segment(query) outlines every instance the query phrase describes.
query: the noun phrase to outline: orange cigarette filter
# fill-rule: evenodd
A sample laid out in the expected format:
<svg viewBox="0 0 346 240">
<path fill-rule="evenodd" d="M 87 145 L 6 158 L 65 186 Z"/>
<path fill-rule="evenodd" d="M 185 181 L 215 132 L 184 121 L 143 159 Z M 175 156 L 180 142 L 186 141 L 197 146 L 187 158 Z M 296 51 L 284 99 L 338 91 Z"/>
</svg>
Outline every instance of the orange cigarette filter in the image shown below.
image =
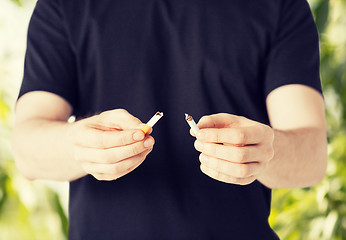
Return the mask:
<svg viewBox="0 0 346 240">
<path fill-rule="evenodd" d="M 144 134 L 145 134 L 150 131 L 151 127 L 147 124 L 145 124 L 141 130 Z"/>
<path fill-rule="evenodd" d="M 141 130 L 144 134 L 145 134 L 150 131 L 151 128 L 159 121 L 162 116 L 163 118 L 163 112 L 157 112 L 144 126 Z"/>
</svg>

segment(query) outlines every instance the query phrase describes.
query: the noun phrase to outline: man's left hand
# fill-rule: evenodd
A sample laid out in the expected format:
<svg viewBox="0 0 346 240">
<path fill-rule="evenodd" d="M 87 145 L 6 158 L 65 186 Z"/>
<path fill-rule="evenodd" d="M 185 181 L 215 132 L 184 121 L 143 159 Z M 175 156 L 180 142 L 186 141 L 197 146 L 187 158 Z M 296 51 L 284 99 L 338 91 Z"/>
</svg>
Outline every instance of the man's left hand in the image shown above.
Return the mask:
<svg viewBox="0 0 346 240">
<path fill-rule="evenodd" d="M 198 123 L 200 129 L 197 133 L 195 144 L 196 150 L 200 152 L 201 171 L 212 178 L 223 182 L 242 185 L 250 184 L 260 175 L 274 155 L 273 140 L 274 142 L 274 130 L 270 127 L 261 123 L 239 116 L 223 113 L 202 117 Z"/>
</svg>

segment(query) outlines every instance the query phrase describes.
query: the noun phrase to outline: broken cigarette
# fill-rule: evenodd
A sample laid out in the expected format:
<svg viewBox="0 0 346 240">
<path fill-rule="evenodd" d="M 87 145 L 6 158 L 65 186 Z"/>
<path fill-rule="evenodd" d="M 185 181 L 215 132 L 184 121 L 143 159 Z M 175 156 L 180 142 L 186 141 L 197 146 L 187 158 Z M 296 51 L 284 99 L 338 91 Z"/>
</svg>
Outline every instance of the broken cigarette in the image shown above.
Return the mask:
<svg viewBox="0 0 346 240">
<path fill-rule="evenodd" d="M 158 122 L 161 117 L 163 117 L 163 112 L 157 112 L 144 126 L 141 130 L 145 135 L 157 122 Z"/>
<path fill-rule="evenodd" d="M 197 135 L 197 132 L 199 129 L 197 125 L 192 117 L 192 116 L 189 115 L 185 113 L 185 119 L 191 128 L 195 135 L 196 133 Z"/>
</svg>

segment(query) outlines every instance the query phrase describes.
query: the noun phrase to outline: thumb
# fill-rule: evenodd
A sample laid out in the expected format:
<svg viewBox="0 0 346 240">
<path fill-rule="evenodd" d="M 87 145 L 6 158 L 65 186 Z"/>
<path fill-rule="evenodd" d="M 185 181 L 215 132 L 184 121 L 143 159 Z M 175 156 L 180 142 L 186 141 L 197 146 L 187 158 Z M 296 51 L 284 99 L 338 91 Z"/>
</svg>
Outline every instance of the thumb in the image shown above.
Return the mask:
<svg viewBox="0 0 346 240">
<path fill-rule="evenodd" d="M 92 124 L 95 124 L 100 127 L 108 129 L 117 129 L 121 130 L 132 129 L 139 129 L 139 125 L 144 124 L 137 118 L 130 114 L 127 110 L 123 109 L 113 109 L 115 110 L 111 110 L 103 112 L 102 113 L 91 118 L 92 122 Z"/>
</svg>

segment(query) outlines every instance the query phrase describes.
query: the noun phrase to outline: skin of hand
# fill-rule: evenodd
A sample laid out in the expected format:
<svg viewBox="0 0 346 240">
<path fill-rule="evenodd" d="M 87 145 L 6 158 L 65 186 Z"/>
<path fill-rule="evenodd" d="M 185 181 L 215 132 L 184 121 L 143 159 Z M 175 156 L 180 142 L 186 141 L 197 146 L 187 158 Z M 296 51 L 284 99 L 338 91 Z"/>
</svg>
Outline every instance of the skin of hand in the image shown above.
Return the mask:
<svg viewBox="0 0 346 240">
<path fill-rule="evenodd" d="M 100 180 L 114 180 L 128 173 L 141 164 L 153 148 L 154 140 L 150 135 L 151 131 L 146 135 L 140 130 L 143 126 L 142 122 L 123 109 L 110 110 L 94 116 L 69 123 L 68 120 L 72 113 L 72 106 L 63 98 L 53 93 L 41 91 L 35 91 L 24 94 L 18 101 L 16 105 L 16 116 L 14 130 L 12 136 L 12 149 L 18 170 L 29 180 L 42 179 L 64 181 L 72 181 L 89 174 Z"/>
<path fill-rule="evenodd" d="M 201 152 L 199 159 L 201 163 L 200 167 L 202 172 L 210 177 L 222 182 L 243 185 L 252 183 L 265 168 L 274 155 L 273 140 L 274 142 L 274 132 L 271 127 L 251 120 L 244 117 L 223 113 L 211 115 L 202 117 L 198 123 L 200 129 L 197 133 L 197 139 L 194 144 L 197 151 Z M 190 130 L 191 135 L 195 135 Z"/>
<path fill-rule="evenodd" d="M 149 135 L 151 131 L 146 135 L 140 130 L 144 124 L 139 120 L 123 109 L 115 109 L 75 122 L 71 130 L 73 159 L 79 163 L 85 172 L 92 175 L 99 180 L 114 180 L 123 176 L 134 170 L 144 161 L 148 154 L 152 151 L 154 143 L 154 138 Z"/>
</svg>

